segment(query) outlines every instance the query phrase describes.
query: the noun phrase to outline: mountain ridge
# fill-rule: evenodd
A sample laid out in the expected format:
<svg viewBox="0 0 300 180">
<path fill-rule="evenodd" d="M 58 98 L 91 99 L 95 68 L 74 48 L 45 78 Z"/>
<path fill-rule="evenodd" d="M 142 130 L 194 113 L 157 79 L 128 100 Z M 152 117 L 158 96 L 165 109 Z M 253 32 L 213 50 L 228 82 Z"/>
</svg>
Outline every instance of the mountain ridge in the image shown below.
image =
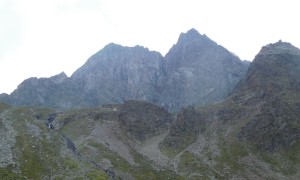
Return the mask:
<svg viewBox="0 0 300 180">
<path fill-rule="evenodd" d="M 158 52 L 152 51 L 142 46 L 126 47 L 112 43 L 109 44 L 89 58 L 84 65 L 79 68 L 68 78 L 64 73 L 48 78 L 32 79 L 30 78 L 21 83 L 17 89 L 9 96 L 5 95 L 0 96 L 2 100 L 15 105 L 40 105 L 58 108 L 91 107 L 113 103 L 121 103 L 128 100 L 145 100 L 161 106 L 173 112 L 179 111 L 181 107 L 197 104 L 206 104 L 220 101 L 226 97 L 231 91 L 244 74 L 248 66 L 248 63 L 242 63 L 240 59 L 218 44 L 210 39 L 205 35 L 201 35 L 197 30 L 191 29 L 185 33 L 181 33 L 177 42 L 164 57 Z M 46 90 L 51 88 L 51 93 Z"/>
</svg>

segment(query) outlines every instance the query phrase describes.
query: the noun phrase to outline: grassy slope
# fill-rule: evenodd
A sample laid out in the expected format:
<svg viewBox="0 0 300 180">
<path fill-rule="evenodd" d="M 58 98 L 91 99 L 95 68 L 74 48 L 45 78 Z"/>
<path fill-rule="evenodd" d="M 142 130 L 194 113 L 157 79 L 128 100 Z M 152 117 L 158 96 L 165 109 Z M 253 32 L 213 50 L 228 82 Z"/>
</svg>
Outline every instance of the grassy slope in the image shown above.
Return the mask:
<svg viewBox="0 0 300 180">
<path fill-rule="evenodd" d="M 13 149 L 16 165 L 12 165 L 5 168 L 0 168 L 0 175 L 1 179 L 40 179 L 42 178 L 47 179 L 51 178 L 58 179 L 64 179 L 67 177 L 72 177 L 82 179 L 86 179 L 86 177 L 98 177 L 101 179 L 108 179 L 107 175 L 102 170 L 96 169 L 92 166 L 79 161 L 70 150 L 68 150 L 61 136 L 46 127 L 46 118 L 55 110 L 43 108 L 12 108 L 7 110 L 4 118 L 7 121 L 11 121 L 14 129 L 17 131 L 16 137 L 16 142 Z"/>
<path fill-rule="evenodd" d="M 299 178 L 299 172 L 300 152 L 299 150 L 300 144 L 296 143 L 288 149 L 279 151 L 273 154 L 267 153 L 257 149 L 249 143 L 237 140 L 236 135 L 242 126 L 244 126 L 254 116 L 258 113 L 256 109 L 250 107 L 244 108 L 228 100 L 222 104 L 218 104 L 195 109 L 201 118 L 208 120 L 218 116 L 219 120 L 206 125 L 205 131 L 199 131 L 199 133 L 187 133 L 179 138 L 178 149 L 176 146 L 171 148 L 162 144 L 162 148 L 163 152 L 168 154 L 171 159 L 180 154 L 177 168 L 179 175 L 172 171 L 162 168 L 159 170 L 153 169 L 153 162 L 136 152 L 129 142 L 130 140 L 126 133 L 122 132 L 125 137 L 119 138 L 127 144 L 136 165 L 132 165 L 114 151 L 112 151 L 108 145 L 94 141 L 89 138 L 82 140 L 82 137 L 88 137 L 95 127 L 95 123 L 106 123 L 110 121 L 116 121 L 117 117 L 114 111 L 109 108 L 105 108 L 72 110 L 65 113 L 59 120 L 64 122 L 64 126 L 59 131 L 75 142 L 79 142 L 77 149 L 80 154 L 88 159 L 92 159 L 96 163 L 100 164 L 103 160 L 108 159 L 112 165 L 108 168 L 117 173 L 117 176 L 128 177 L 133 177 L 137 179 L 143 179 L 146 177 L 150 179 L 179 179 L 183 177 L 193 179 L 206 179 L 215 178 L 219 179 L 238 178 L 270 178 L 277 179 L 278 177 Z M 107 179 L 108 177 L 105 172 L 96 168 L 92 165 L 75 156 L 71 151 L 67 149 L 57 132 L 47 129 L 45 122 L 49 114 L 55 111 L 51 109 L 39 108 L 12 108 L 6 105 L 1 105 L 1 112 L 5 111 L 5 119 L 13 122 L 14 129 L 18 130 L 15 147 L 13 150 L 16 156 L 17 166 L 10 166 L 0 169 L 0 176 L 4 179 L 21 179 L 26 177 L 32 179 L 48 178 L 63 179 L 70 177 L 80 179 Z M 206 145 L 199 148 L 192 147 L 200 141 L 197 141 L 200 137 L 204 139 L 200 142 Z M 195 124 L 195 129 L 202 129 L 203 124 Z M 293 99 L 286 97 L 288 102 L 293 105 L 295 104 Z M 250 115 L 244 115 L 246 111 Z"/>
<path fill-rule="evenodd" d="M 137 179 L 164 179 L 168 178 L 173 179 L 180 179 L 180 177 L 168 170 L 156 170 L 152 167 L 152 163 L 148 158 L 141 155 L 136 152 L 133 147 L 130 146 L 127 141 L 128 136 L 124 132 L 122 138 L 118 137 L 116 138 L 124 142 L 129 149 L 130 153 L 134 160 L 135 165 L 131 164 L 118 154 L 110 149 L 109 145 L 100 143 L 95 141 L 91 138 L 89 136 L 95 127 L 95 123 L 108 123 L 111 121 L 116 121 L 117 119 L 115 113 L 113 109 L 107 108 L 99 108 L 97 109 L 71 111 L 67 112 L 60 120 L 66 122 L 60 131 L 61 132 L 72 139 L 77 145 L 78 151 L 81 155 L 91 159 L 98 164 L 101 164 L 102 161 L 106 159 L 110 161 L 111 165 L 110 169 L 117 173 L 117 175 L 123 176 L 122 175 L 126 174 Z M 79 140 L 83 138 L 83 141 Z"/>
</svg>

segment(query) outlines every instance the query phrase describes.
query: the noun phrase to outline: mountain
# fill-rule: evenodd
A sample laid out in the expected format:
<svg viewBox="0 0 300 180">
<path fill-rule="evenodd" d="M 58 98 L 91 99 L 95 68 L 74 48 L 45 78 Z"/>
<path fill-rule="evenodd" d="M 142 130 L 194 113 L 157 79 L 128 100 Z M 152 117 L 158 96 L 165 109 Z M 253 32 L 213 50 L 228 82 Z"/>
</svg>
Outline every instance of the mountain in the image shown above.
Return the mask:
<svg viewBox="0 0 300 180">
<path fill-rule="evenodd" d="M 89 60 L 72 75 L 71 79 L 79 84 L 82 93 L 88 97 L 87 102 L 95 106 L 110 103 L 119 103 L 131 99 L 146 100 L 152 102 L 158 102 L 158 87 L 157 83 L 162 73 L 162 68 L 163 58 L 158 52 L 150 51 L 146 48 L 140 46 L 130 47 L 125 47 L 114 44 L 109 44 L 90 58 Z"/>
<path fill-rule="evenodd" d="M 248 66 L 242 62 L 239 58 L 231 53 L 227 50 L 210 39 L 205 35 L 199 34 L 195 29 L 191 29 L 186 33 L 182 33 L 179 38 L 177 43 L 172 47 L 165 57 L 164 70 L 166 74 L 166 80 L 162 94 L 160 102 L 168 109 L 174 111 L 178 111 L 181 107 L 185 107 L 191 105 L 202 105 L 220 101 L 226 97 L 231 92 L 235 86 L 244 75 Z"/>
<path fill-rule="evenodd" d="M 46 107 L 17 107 L 6 104 L 0 102 L 0 178 L 5 179 L 300 179 L 300 120 L 300 50 L 289 43 L 280 41 L 263 47 L 257 55 L 242 79 L 233 90 L 231 94 L 221 102 L 205 105 L 184 107 L 177 113 L 170 114 L 163 108 L 148 102 L 132 100 L 119 104 L 108 104 L 100 107 L 59 110 Z M 32 82 L 42 82 L 46 84 L 60 84 L 69 79 L 62 75 L 46 79 L 33 79 Z"/>
<path fill-rule="evenodd" d="M 182 167 L 182 173 L 188 172 L 186 175 L 215 177 L 223 179 L 299 179 L 300 175 L 300 153 L 299 149 L 300 141 L 300 128 L 299 124 L 300 110 L 300 50 L 288 43 L 280 41 L 276 43 L 264 46 L 251 64 L 245 76 L 238 84 L 231 95 L 220 103 L 194 108 L 184 109 L 177 114 L 176 120 L 171 128 L 169 133 L 160 145 L 160 149 L 176 159 L 180 157 L 181 161 L 185 162 Z"/>
<path fill-rule="evenodd" d="M 5 102 L 15 105 L 33 105 L 44 106 L 67 109 L 77 107 L 96 107 L 100 105 L 115 103 L 120 103 L 130 100 L 144 100 L 161 106 L 172 112 L 179 111 L 181 107 L 185 107 L 191 105 L 207 104 L 220 101 L 226 97 L 233 89 L 237 83 L 244 75 L 249 64 L 244 62 L 224 48 L 211 40 L 207 36 L 199 34 L 194 28 L 185 33 L 181 34 L 178 41 L 164 57 L 159 53 L 140 46 L 130 47 L 125 47 L 111 43 L 89 58 L 85 64 L 73 73 L 69 79 L 64 73 L 50 78 L 30 78 L 21 83 L 15 91 L 10 96 L 2 95 L 0 99 Z"/>
<path fill-rule="evenodd" d="M 247 105 L 256 106 L 260 107 L 260 112 L 249 122 L 244 127 L 239 134 L 239 139 L 250 141 L 260 148 L 269 151 L 275 151 L 292 146 L 296 142 L 300 139 L 299 116 L 300 118 L 300 50 L 289 43 L 279 41 L 279 42 L 265 46 L 255 58 L 249 69 L 248 74 L 238 87 L 234 99 L 238 98 L 242 102 Z"/>
</svg>

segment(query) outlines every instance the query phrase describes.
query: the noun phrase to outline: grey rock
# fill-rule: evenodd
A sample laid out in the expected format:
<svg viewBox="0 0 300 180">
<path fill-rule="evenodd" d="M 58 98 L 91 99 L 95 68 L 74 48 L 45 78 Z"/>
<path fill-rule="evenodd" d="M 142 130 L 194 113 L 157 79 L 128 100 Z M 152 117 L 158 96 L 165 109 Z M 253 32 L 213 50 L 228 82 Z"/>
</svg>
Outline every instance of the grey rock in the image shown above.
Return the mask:
<svg viewBox="0 0 300 180">
<path fill-rule="evenodd" d="M 186 33 L 182 33 L 179 38 L 177 44 L 172 47 L 170 51 L 166 54 L 165 59 L 164 69 L 166 73 L 166 81 L 162 82 L 165 86 L 161 96 L 160 102 L 171 111 L 178 111 L 181 107 L 185 107 L 189 105 L 202 105 L 219 101 L 223 99 L 232 91 L 235 86 L 244 75 L 249 65 L 244 63 L 236 56 L 204 35 L 199 34 L 195 29 L 191 29 Z"/>
<path fill-rule="evenodd" d="M 109 44 L 90 58 L 87 62 L 72 75 L 71 79 L 75 81 L 79 84 L 80 88 L 87 97 L 87 103 L 91 103 L 91 105 L 100 105 L 114 103 L 118 103 L 133 99 L 144 100 L 152 102 L 157 102 L 158 98 L 157 83 L 162 66 L 163 57 L 158 52 L 150 51 L 146 48 L 140 46 L 130 47 L 124 47 L 114 44 Z"/>
<path fill-rule="evenodd" d="M 69 78 L 64 73 L 48 78 L 30 78 L 21 83 L 15 91 L 10 96 L 4 95 L 0 95 L 0 100 L 16 105 L 47 106 L 58 108 L 91 107 L 107 104 L 112 104 L 121 103 L 128 100 L 144 100 L 161 106 L 170 111 L 179 111 L 181 107 L 185 107 L 191 105 L 201 105 L 216 102 L 225 98 L 233 89 L 237 83 L 244 75 L 249 64 L 242 62 L 239 58 L 208 38 L 206 35 L 199 34 L 194 28 L 189 31 L 181 34 L 176 45 L 174 45 L 165 57 L 159 53 L 140 46 L 130 47 L 125 47 L 111 43 L 89 58 L 85 64 L 81 67 Z"/>
<path fill-rule="evenodd" d="M 261 50 L 252 63 L 245 78 L 241 81 L 234 92 L 233 99 L 240 104 L 243 104 L 259 109 L 259 113 L 250 120 L 241 130 L 238 135 L 239 140 L 247 140 L 251 142 L 261 149 L 267 151 L 272 152 L 289 147 L 300 140 L 300 130 L 299 126 L 300 108 L 300 55 L 300 50 L 289 43 L 279 41 L 279 42 L 265 46 Z"/>
<path fill-rule="evenodd" d="M 5 98 L 1 99 L 3 101 L 15 105 L 40 106 L 46 106 L 56 108 L 70 108 L 76 106 L 78 106 L 83 98 L 81 93 L 78 90 L 77 84 L 65 75 L 65 73 L 61 73 L 58 75 L 56 75 L 49 78 L 37 78 L 35 77 L 27 79 L 20 84 L 16 90 L 11 93 L 9 97 L 6 96 Z"/>
</svg>

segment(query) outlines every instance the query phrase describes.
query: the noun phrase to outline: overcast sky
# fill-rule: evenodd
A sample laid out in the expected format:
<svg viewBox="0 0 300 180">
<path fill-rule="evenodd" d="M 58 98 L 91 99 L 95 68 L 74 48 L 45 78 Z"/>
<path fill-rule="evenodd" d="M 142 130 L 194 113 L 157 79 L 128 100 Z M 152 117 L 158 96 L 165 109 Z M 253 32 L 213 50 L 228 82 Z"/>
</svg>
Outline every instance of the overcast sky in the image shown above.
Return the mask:
<svg viewBox="0 0 300 180">
<path fill-rule="evenodd" d="M 49 77 L 64 71 L 69 76 L 78 68 L 92 55 L 101 49 L 107 44 L 112 42 L 126 46 L 142 45 L 152 50 L 158 51 L 165 55 L 178 38 L 179 34 L 193 28 L 197 29 L 201 34 L 205 34 L 218 43 L 237 55 L 242 59 L 252 60 L 262 46 L 280 40 L 291 42 L 295 46 L 300 47 L 300 28 L 299 24 L 300 12 L 297 0 L 176 0 L 70 0 L 0 0 L 0 92 L 11 93 L 25 79 L 31 77 Z"/>
</svg>

